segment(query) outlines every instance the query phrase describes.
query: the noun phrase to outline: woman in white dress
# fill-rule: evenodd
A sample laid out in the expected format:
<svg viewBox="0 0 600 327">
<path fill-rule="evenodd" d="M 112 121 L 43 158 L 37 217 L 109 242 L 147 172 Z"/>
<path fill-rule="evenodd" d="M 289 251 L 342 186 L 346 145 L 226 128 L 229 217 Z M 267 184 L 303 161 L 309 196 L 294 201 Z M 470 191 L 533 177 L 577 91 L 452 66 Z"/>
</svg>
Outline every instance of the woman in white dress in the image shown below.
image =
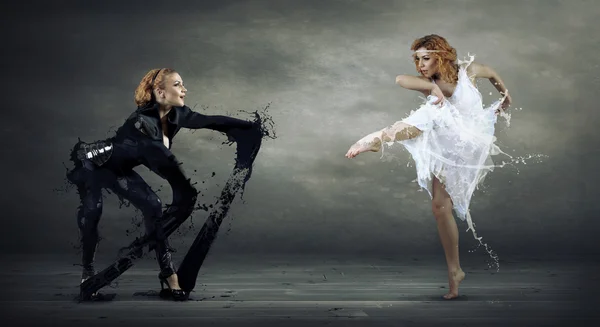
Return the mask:
<svg viewBox="0 0 600 327">
<path fill-rule="evenodd" d="M 406 118 L 388 127 L 367 135 L 352 146 L 345 156 L 352 159 L 361 153 L 369 151 L 377 152 L 383 149 L 383 143 L 392 144 L 396 142 L 403 145 L 415 161 L 419 185 L 427 190 L 432 200 L 432 210 L 435 217 L 441 242 L 444 249 L 448 270 L 449 292 L 443 296 L 444 300 L 458 298 L 460 282 L 466 277 L 459 263 L 458 230 L 452 212 L 453 208 L 460 220 L 466 220 L 475 237 L 480 240 L 475 233 L 469 212 L 469 204 L 474 191 L 485 176 L 494 167 L 490 156 L 501 152 L 495 144 L 494 129 L 498 112 L 510 105 L 511 99 L 499 75 L 491 67 L 473 62 L 472 56 L 467 61 L 457 61 L 456 51 L 442 36 L 428 35 L 414 41 L 411 47 L 417 71 L 421 76 L 398 75 L 395 82 L 404 88 L 421 92 L 427 97 L 427 101 Z M 476 78 L 488 78 L 503 97 L 487 108 L 483 108 L 481 95 L 474 84 Z"/>
</svg>

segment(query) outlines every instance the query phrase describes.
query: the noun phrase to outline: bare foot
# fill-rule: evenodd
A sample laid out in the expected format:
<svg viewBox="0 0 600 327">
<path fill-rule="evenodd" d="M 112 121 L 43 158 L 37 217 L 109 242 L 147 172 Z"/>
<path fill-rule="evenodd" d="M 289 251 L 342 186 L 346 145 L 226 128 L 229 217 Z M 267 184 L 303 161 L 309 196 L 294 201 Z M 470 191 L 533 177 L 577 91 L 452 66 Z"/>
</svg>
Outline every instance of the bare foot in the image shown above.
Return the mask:
<svg viewBox="0 0 600 327">
<path fill-rule="evenodd" d="M 377 152 L 379 151 L 381 147 L 379 142 L 373 143 L 359 143 L 357 142 L 349 149 L 345 156 L 348 158 L 353 158 L 360 154 L 361 153 L 369 151 L 373 152 Z"/>
<path fill-rule="evenodd" d="M 461 269 L 455 272 L 449 272 L 448 276 L 449 278 L 449 293 L 443 296 L 444 299 L 449 300 L 453 299 L 458 297 L 459 291 L 458 293 L 459 285 L 465 277 L 465 273 Z"/>
</svg>

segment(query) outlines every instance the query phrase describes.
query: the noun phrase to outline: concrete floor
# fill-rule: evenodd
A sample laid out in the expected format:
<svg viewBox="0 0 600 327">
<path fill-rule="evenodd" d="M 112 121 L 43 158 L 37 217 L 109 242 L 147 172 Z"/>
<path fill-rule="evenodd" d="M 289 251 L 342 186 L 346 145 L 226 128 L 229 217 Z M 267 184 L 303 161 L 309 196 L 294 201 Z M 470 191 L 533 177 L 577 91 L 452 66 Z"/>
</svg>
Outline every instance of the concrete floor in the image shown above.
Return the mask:
<svg viewBox="0 0 600 327">
<path fill-rule="evenodd" d="M 461 298 L 446 302 L 440 298 L 446 291 L 447 283 L 443 257 L 413 256 L 397 258 L 347 257 L 343 258 L 252 256 L 227 256 L 207 259 L 201 271 L 195 291 L 187 303 L 178 303 L 161 300 L 156 292 L 160 289 L 155 262 L 146 258 L 121 276 L 116 284 L 101 291 L 117 295 L 111 302 L 79 303 L 74 301 L 78 291 L 79 267 L 73 265 L 74 260 L 54 257 L 5 257 L 0 282 L 3 317 L 10 320 L 9 326 L 77 325 L 82 326 L 196 326 L 200 325 L 221 326 L 392 326 L 563 326 L 594 325 L 600 323 L 600 312 L 596 295 L 600 285 L 600 260 L 596 257 L 536 258 L 512 257 L 502 261 L 499 272 L 488 268 L 482 256 L 463 256 L 463 268 L 468 275 L 461 286 Z M 97 268 L 105 267 L 101 261 Z"/>
</svg>

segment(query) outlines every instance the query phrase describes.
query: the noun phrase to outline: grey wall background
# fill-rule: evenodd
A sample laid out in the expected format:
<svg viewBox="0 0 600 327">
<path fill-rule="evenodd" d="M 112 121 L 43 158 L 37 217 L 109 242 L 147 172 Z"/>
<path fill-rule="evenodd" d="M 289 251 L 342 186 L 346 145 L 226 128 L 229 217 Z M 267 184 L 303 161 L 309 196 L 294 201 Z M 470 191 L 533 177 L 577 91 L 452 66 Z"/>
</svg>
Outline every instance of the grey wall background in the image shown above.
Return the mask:
<svg viewBox="0 0 600 327">
<path fill-rule="evenodd" d="M 597 138 L 600 28 L 593 20 L 600 12 L 596 1 L 294 1 L 213 1 L 200 5 L 190 1 L 107 1 L 93 5 L 64 1 L 48 4 L 19 3 L 19 8 L 6 8 L 3 21 L 8 34 L 3 44 L 2 77 L 4 103 L 1 145 L 5 154 L 0 164 L 5 185 L 1 202 L 4 210 L 0 246 L 16 253 L 75 253 L 77 194 L 52 191 L 63 186 L 69 150 L 79 137 L 87 141 L 109 137 L 134 108 L 133 91 L 148 69 L 171 66 L 180 72 L 188 89 L 187 104 L 206 114 L 229 114 L 247 118 L 236 110 L 257 110 L 270 103 L 278 138 L 265 142 L 243 202 L 236 202 L 212 253 L 437 253 L 441 251 L 427 193 L 418 191 L 415 171 L 407 152 L 394 151 L 395 160 L 383 160 L 371 153 L 349 160 L 343 157 L 349 146 L 366 134 L 401 119 L 419 104 L 418 94 L 393 84 L 396 74 L 415 73 L 408 48 L 414 39 L 433 32 L 445 36 L 463 57 L 469 52 L 499 72 L 513 97 L 514 107 L 510 126 L 501 120 L 496 134 L 503 149 L 513 155 L 545 154 L 549 158 L 496 170 L 473 199 L 472 212 L 479 234 L 500 254 L 598 253 L 596 236 L 599 231 L 596 170 L 600 161 Z M 172 149 L 195 181 L 207 180 L 201 200 L 212 204 L 232 168 L 233 148 L 221 145 L 226 137 L 210 131 L 182 131 Z M 132 227 L 133 208 L 120 209 L 114 195 L 108 195 L 101 225 L 103 240 L 100 251 L 109 256 L 132 239 L 124 231 Z M 172 242 L 179 247 L 188 244 L 207 214 L 199 211 Z M 159 186 L 164 183 L 142 167 L 138 170 L 168 203 L 171 191 Z M 498 96 L 486 80 L 479 83 L 488 105 Z M 460 222 L 461 242 L 466 250 L 477 244 Z"/>
</svg>

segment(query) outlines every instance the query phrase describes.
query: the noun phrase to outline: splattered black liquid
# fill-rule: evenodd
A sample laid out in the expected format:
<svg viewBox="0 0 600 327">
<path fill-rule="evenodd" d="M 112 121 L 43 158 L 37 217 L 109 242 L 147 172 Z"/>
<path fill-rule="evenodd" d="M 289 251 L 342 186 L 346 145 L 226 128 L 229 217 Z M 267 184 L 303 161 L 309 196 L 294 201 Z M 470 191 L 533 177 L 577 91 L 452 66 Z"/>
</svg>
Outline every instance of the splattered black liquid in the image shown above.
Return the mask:
<svg viewBox="0 0 600 327">
<path fill-rule="evenodd" d="M 239 192 L 242 199 L 246 184 L 251 177 L 254 161 L 259 152 L 263 138 L 275 138 L 273 120 L 267 113 L 268 105 L 261 112 L 255 111 L 253 128 L 247 129 L 233 129 L 228 132 L 228 145 L 236 144 L 236 155 L 234 168 L 221 193 L 220 197 L 213 206 L 197 205 L 194 210 L 212 210 L 192 245 L 188 251 L 177 272 L 180 286 L 188 294 L 194 288 L 199 270 L 215 239 L 222 221 L 226 216 L 233 201 Z M 111 265 L 88 279 L 80 285 L 80 295 L 79 300 L 87 300 L 92 299 L 94 294 L 100 289 L 108 285 L 133 265 L 135 260 L 143 258 L 145 246 L 150 253 L 154 248 L 153 242 L 156 235 L 143 235 L 128 246 L 122 249 L 119 258 Z M 173 216 L 163 222 L 163 232 L 166 237 L 171 236 L 188 217 L 179 217 Z"/>
</svg>

